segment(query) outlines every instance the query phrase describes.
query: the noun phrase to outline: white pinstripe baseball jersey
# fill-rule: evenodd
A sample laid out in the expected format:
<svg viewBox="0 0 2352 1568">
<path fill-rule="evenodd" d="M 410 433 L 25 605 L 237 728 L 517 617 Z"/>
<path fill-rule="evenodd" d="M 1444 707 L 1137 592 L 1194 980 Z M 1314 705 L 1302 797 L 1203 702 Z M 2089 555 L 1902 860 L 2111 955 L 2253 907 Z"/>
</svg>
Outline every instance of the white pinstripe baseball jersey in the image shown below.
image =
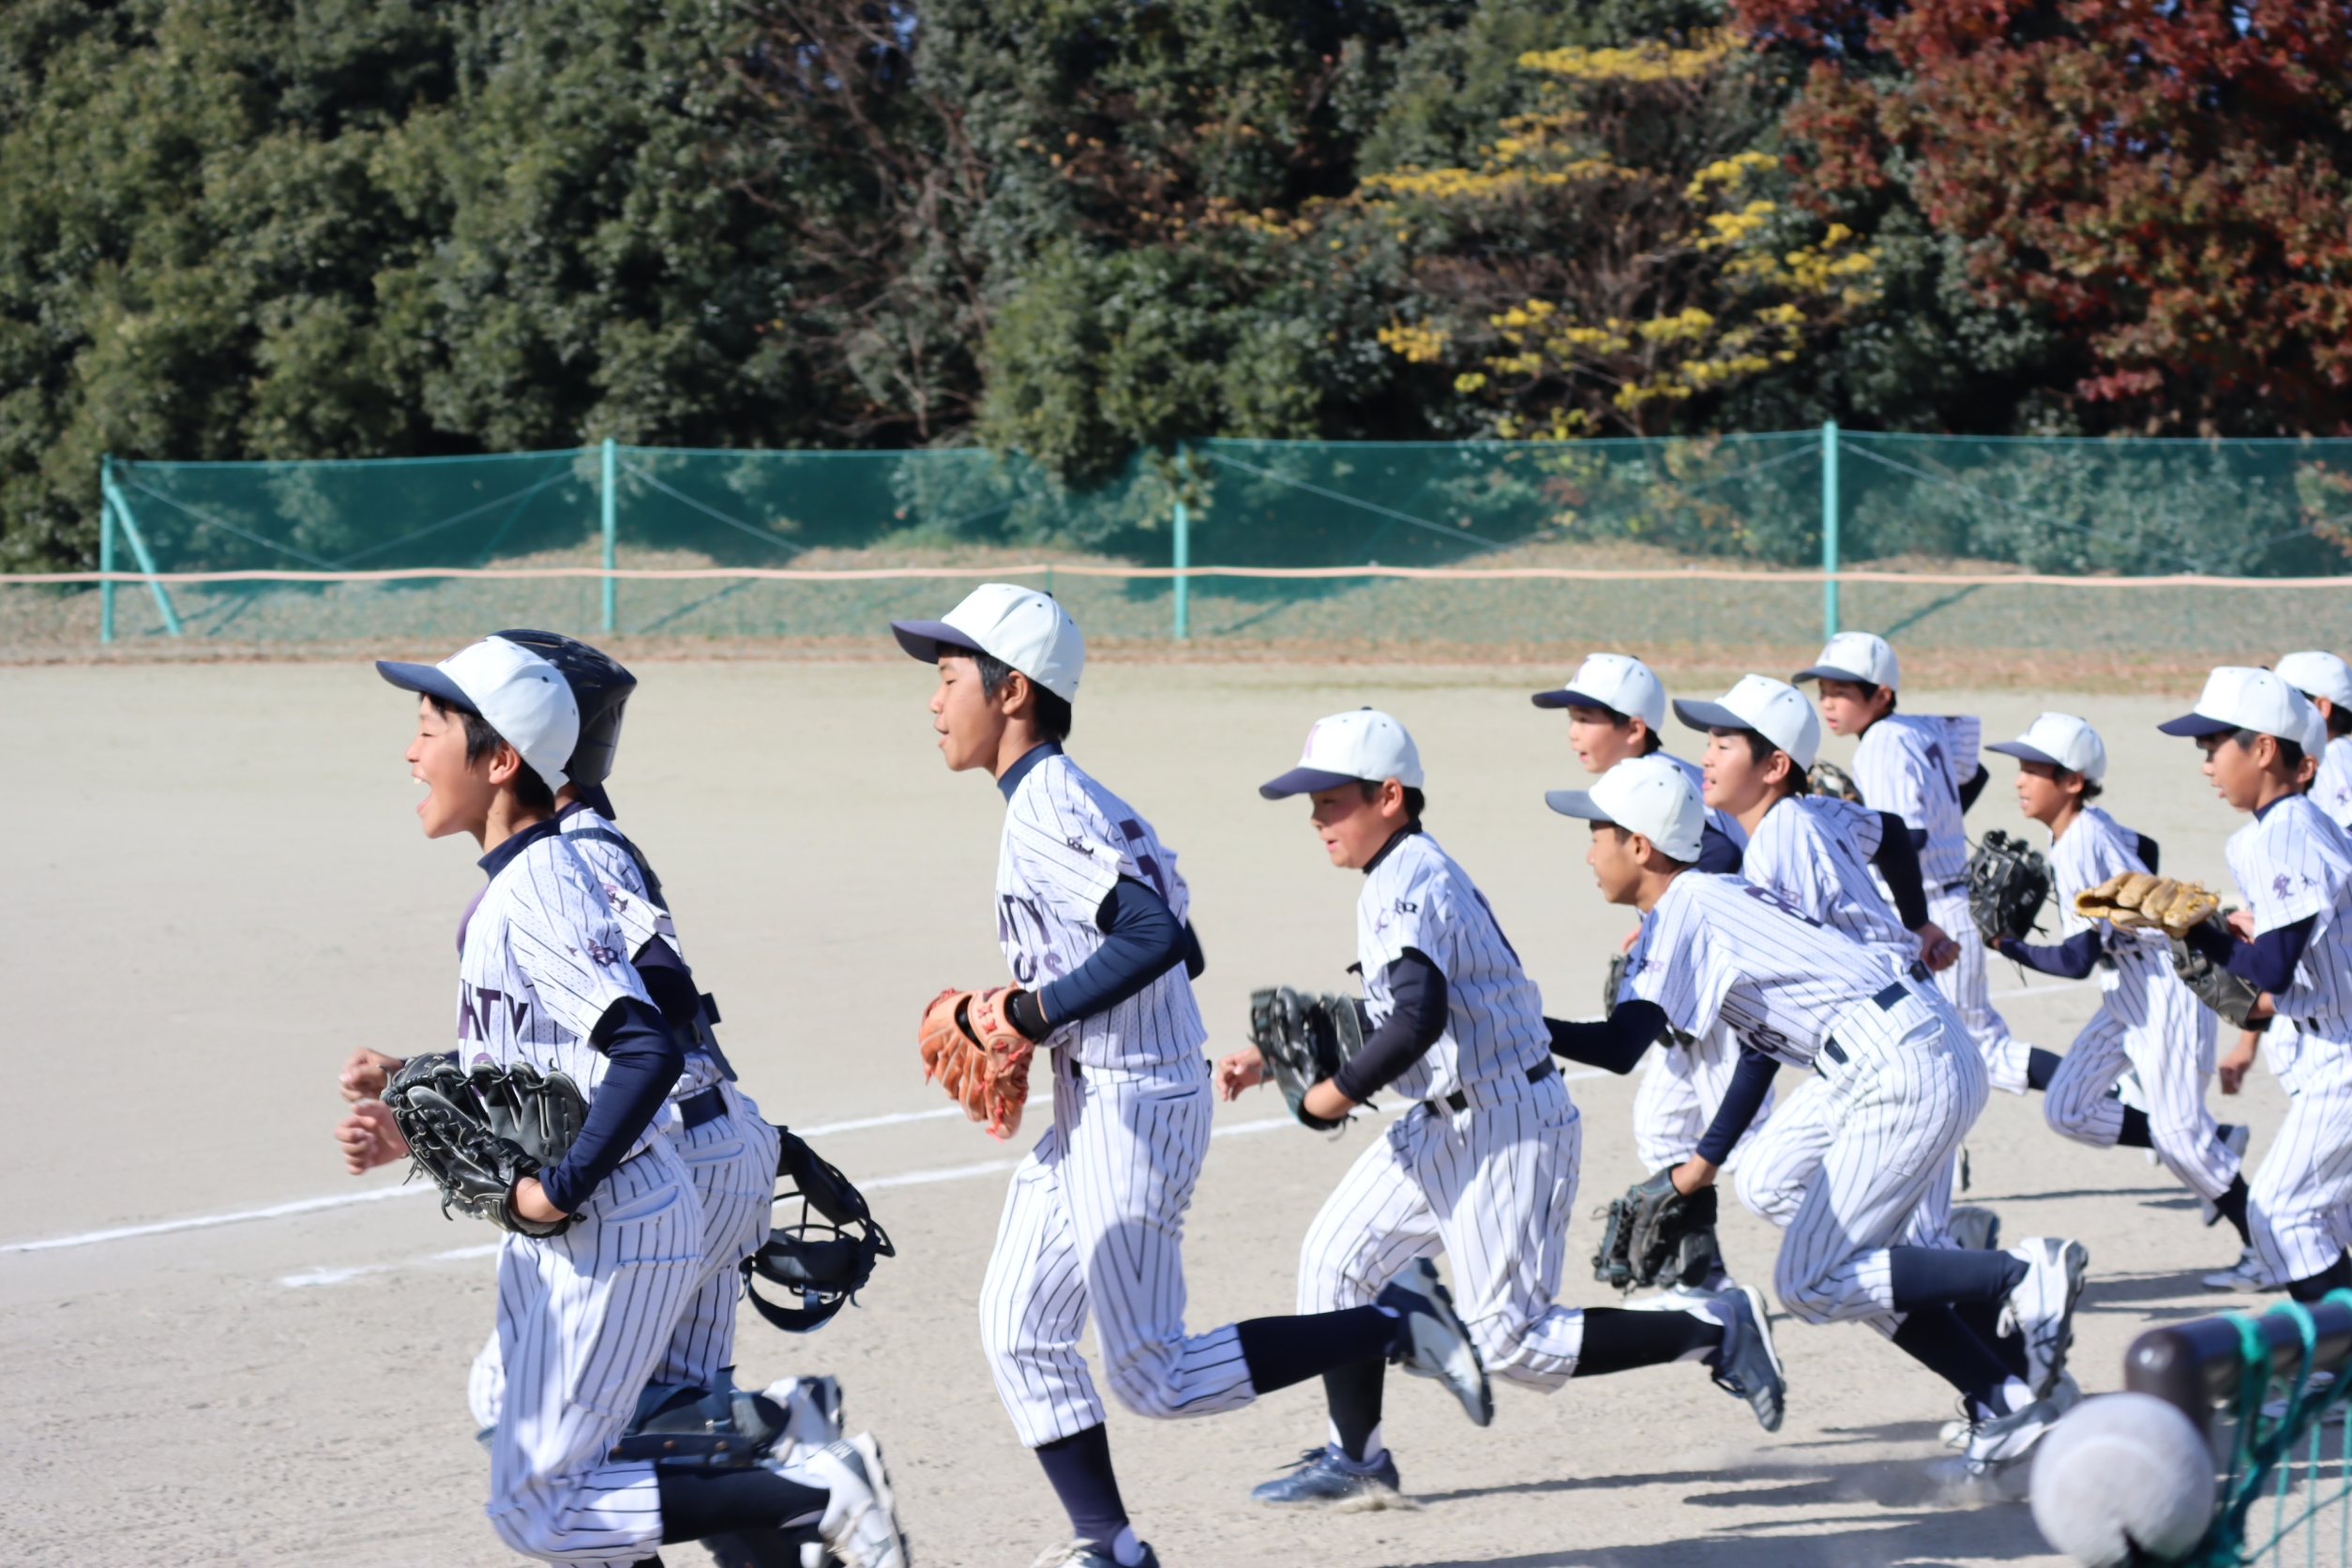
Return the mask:
<svg viewBox="0 0 2352 1568">
<path fill-rule="evenodd" d="M 2338 736 L 2330 739 L 2321 756 L 2310 796 L 2325 814 L 2341 827 L 2352 832 L 2352 736 Z"/>
<path fill-rule="evenodd" d="M 1871 725 L 1860 738 L 1850 771 L 1867 807 L 1900 816 L 1911 830 L 1926 832 L 1926 843 L 1918 852 L 1923 878 L 1931 891 L 1967 878 L 1968 854 L 1952 758 L 1951 730 L 1945 718 L 1895 712 Z"/>
<path fill-rule="evenodd" d="M 2305 1035 L 2335 1043 L 2352 1043 L 2352 933 L 2340 917 L 2346 894 L 2352 894 L 2352 844 L 2307 795 L 2284 796 L 2232 836 L 2227 844 L 2228 865 L 2253 912 L 2256 936 L 2314 915 L 2317 919 L 2289 989 L 2273 996 L 2278 1013 L 2296 1021 Z"/>
<path fill-rule="evenodd" d="M 1896 980 L 1900 971 L 1890 958 L 1794 909 L 1742 877 L 1685 871 L 1676 876 L 1642 924 L 1621 996 L 1656 1002 L 1675 1027 L 1699 1034 L 1721 1018 L 1745 1045 L 1792 1065 L 1806 1067 L 1844 1016 Z"/>
<path fill-rule="evenodd" d="M 1170 852 L 1138 814 L 1057 750 L 1029 768 L 1007 803 L 997 881 L 999 939 L 1016 983 L 1033 989 L 1072 972 L 1101 947 L 1104 934 L 1095 924 L 1102 901 L 1122 876 L 1140 882 L 1158 893 L 1180 923 L 1187 919 L 1190 894 Z M 1075 1052 L 1074 1060 L 1093 1067 L 1148 1068 L 1197 1055 L 1207 1035 L 1184 966 L 1176 965 L 1129 999 L 1102 1013 L 1061 1023 L 1043 1044 Z"/>
<path fill-rule="evenodd" d="M 642 868 L 616 824 L 587 807 L 565 813 L 558 819 L 565 839 L 595 875 L 626 937 L 628 952 L 634 955 L 657 935 L 683 959 L 685 953 L 671 912 L 650 897 Z M 670 1098 L 673 1103 L 693 1097 L 723 1079 L 724 1071 L 710 1054 L 691 1049 Z"/>
<path fill-rule="evenodd" d="M 2135 837 L 2102 808 L 2092 806 L 2084 807 L 2063 835 L 2052 841 L 2048 858 L 2058 913 L 2060 939 L 2069 939 L 2095 926 L 2101 929 L 2103 948 L 2121 965 L 2148 966 L 2161 961 L 2164 972 L 2170 973 L 2169 943 L 2161 930 L 2118 927 L 2077 913 L 2073 906 L 2074 896 L 2119 872 L 2146 872 Z M 2100 970 L 2102 988 L 2114 989 L 2120 982 L 2120 970 Z"/>
<path fill-rule="evenodd" d="M 586 1037 L 607 1010 L 625 997 L 651 1003 L 628 957 L 628 940 L 593 873 L 560 833 L 550 832 L 530 841 L 492 877 L 466 923 L 462 943 L 457 1033 L 460 1063 L 528 1062 L 543 1071 L 564 1071 L 592 1098 L 609 1063 Z"/>
<path fill-rule="evenodd" d="M 1466 872 L 1425 832 L 1413 832 L 1395 839 L 1365 875 L 1357 903 L 1358 957 L 1370 1016 L 1376 1027 L 1395 1010 L 1385 972 L 1409 948 L 1421 952 L 1445 975 L 1448 1020 L 1444 1032 L 1426 1052 L 1391 1084 L 1399 1096 L 1424 1100 L 1442 1097 L 1467 1085 L 1519 1075 L 1549 1059 L 1549 1034 L 1543 1021 L 1541 997 L 1484 898 Z"/>
<path fill-rule="evenodd" d="M 1885 955 L 1902 968 L 1918 956 L 1919 941 L 1907 930 L 1871 874 L 1870 858 L 1879 847 L 1883 823 L 1877 811 L 1833 796 L 1787 796 L 1768 810 L 1749 842 L 1741 866 L 1742 878 L 1773 893 L 1792 908 Z"/>
<path fill-rule="evenodd" d="M 1729 812 L 1710 807 L 1707 810 L 1707 822 L 1729 838 L 1732 843 L 1744 849 L 1748 841 L 1747 830 L 1738 818 Z M 1699 792 L 1703 801 L 1704 778 L 1701 765 L 1666 752 L 1655 753 L 1672 763 L 1690 780 L 1695 792 Z"/>
</svg>

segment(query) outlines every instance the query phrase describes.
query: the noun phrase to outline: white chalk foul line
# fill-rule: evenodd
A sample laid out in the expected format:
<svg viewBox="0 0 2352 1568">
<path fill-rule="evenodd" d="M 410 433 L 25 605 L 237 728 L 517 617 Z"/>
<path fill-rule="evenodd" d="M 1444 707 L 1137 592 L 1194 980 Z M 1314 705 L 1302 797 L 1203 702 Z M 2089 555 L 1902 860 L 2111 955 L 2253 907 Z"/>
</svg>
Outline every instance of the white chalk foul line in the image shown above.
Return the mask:
<svg viewBox="0 0 2352 1568">
<path fill-rule="evenodd" d="M 0 1244 L 0 1253 L 39 1252 L 302 1214 L 396 1198 L 432 1195 L 438 1191 L 429 1184 L 414 1183 L 229 1213 L 110 1229 L 30 1242 Z M 861 1183 L 861 1188 L 879 1189 L 952 1181 L 1010 1169 L 1016 1161 L 994 1161 L 976 1165 L 903 1173 Z M 823 1136 L 964 1114 L 957 1106 L 856 1119 L 793 1129 L 802 1136 Z M 1213 1130 L 1212 1138 L 1294 1124 L 1288 1117 L 1231 1124 Z M 1597 1071 L 1561 1074 L 1565 1082 L 1603 1076 Z M 340 1278 L 399 1265 L 379 1265 L 340 1273 Z M 289 1283 L 328 1283 L 309 1276 L 290 1276 Z M 1028 1102 L 1032 1107 L 1051 1100 L 1049 1093 L 1035 1095 Z M 1392 1111 L 1415 1103 L 1410 1101 L 1390 1108 Z M 434 1255 L 431 1260 L 459 1254 Z"/>
</svg>

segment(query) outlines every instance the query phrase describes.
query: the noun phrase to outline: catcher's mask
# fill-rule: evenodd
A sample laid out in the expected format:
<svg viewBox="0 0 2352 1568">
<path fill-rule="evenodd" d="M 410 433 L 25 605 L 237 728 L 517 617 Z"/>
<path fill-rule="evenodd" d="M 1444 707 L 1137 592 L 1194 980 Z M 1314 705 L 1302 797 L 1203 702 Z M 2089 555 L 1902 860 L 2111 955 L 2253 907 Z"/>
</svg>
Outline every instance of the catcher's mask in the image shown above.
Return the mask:
<svg viewBox="0 0 2352 1568">
<path fill-rule="evenodd" d="M 788 1129 L 779 1127 L 778 1179 L 790 1184 L 773 1199 L 777 1208 L 798 1202 L 798 1215 L 789 1224 L 778 1219 L 767 1243 L 740 1265 L 746 1295 L 763 1319 L 787 1333 L 805 1334 L 822 1326 L 866 1285 L 879 1258 L 895 1256 L 894 1246 L 854 1184 Z M 753 1284 L 756 1275 L 797 1292 L 802 1304 L 795 1310 L 762 1297 Z"/>
<path fill-rule="evenodd" d="M 604 652 L 570 637 L 546 631 L 517 629 L 494 634 L 527 648 L 548 661 L 564 676 L 574 696 L 580 718 L 578 742 L 564 770 L 591 807 L 609 819 L 616 816 L 603 784 L 611 772 L 620 738 L 624 710 L 638 683 L 636 677 Z"/>
</svg>

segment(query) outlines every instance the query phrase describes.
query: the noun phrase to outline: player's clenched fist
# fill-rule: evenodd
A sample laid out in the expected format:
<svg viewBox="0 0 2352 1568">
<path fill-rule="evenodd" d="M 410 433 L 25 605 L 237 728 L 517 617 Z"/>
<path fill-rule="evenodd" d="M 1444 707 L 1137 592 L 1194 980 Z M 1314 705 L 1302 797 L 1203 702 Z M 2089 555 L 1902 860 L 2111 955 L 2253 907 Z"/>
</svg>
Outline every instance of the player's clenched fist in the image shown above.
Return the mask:
<svg viewBox="0 0 2352 1568">
<path fill-rule="evenodd" d="M 1267 1077 L 1263 1056 L 1254 1045 L 1231 1053 L 1217 1063 L 1214 1079 L 1218 1097 L 1227 1102 L 1236 1100 L 1241 1093 L 1265 1081 Z"/>
<path fill-rule="evenodd" d="M 388 1108 L 379 1099 L 367 1099 L 357 1103 L 335 1129 L 334 1136 L 342 1148 L 348 1170 L 354 1175 L 408 1156 L 410 1150 Z"/>
<path fill-rule="evenodd" d="M 404 1065 L 403 1060 L 362 1047 L 356 1048 L 341 1069 L 339 1086 L 343 1096 L 349 1103 L 380 1098 L 388 1083 L 391 1075 Z"/>
</svg>

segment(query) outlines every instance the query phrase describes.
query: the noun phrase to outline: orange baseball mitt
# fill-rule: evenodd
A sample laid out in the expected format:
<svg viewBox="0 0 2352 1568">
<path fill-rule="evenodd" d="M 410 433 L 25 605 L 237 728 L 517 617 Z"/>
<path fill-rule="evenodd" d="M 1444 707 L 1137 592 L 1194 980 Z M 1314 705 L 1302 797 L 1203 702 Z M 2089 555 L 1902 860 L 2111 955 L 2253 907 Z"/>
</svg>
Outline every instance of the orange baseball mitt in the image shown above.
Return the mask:
<svg viewBox="0 0 2352 1568">
<path fill-rule="evenodd" d="M 927 1080 L 937 1079 L 972 1122 L 985 1124 L 990 1136 L 1003 1141 L 1018 1133 L 1028 1096 L 1028 1078 L 1034 1045 L 1013 1025 L 1003 1009 L 1012 988 L 998 987 L 984 992 L 948 988 L 927 1006 L 920 1025 L 918 1039 Z"/>
</svg>

